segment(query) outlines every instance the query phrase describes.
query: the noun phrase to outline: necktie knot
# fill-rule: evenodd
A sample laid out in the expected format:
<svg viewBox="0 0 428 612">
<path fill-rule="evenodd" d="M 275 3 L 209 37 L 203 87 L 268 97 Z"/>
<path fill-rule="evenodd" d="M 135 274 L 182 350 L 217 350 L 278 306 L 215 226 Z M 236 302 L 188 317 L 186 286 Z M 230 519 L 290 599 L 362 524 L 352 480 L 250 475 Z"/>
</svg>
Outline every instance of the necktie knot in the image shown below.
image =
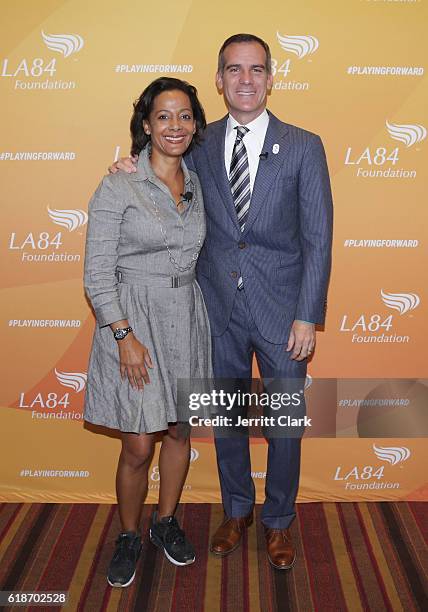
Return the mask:
<svg viewBox="0 0 428 612">
<path fill-rule="evenodd" d="M 248 128 L 245 126 L 236 126 L 235 128 L 237 132 L 236 140 L 242 141 L 245 135 L 249 132 L 249 128 Z"/>
</svg>

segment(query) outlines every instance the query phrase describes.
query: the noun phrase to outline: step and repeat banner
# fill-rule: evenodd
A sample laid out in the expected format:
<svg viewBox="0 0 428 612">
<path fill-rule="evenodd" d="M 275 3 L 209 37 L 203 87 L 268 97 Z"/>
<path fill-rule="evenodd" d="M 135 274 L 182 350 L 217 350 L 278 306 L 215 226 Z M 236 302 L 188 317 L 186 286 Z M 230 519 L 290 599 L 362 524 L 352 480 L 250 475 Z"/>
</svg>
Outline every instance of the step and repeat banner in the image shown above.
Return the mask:
<svg viewBox="0 0 428 612">
<path fill-rule="evenodd" d="M 0 320 L 2 344 L 0 500 L 7 501 L 55 501 L 114 502 L 114 477 L 120 442 L 115 432 L 85 426 L 81 417 L 94 319 L 83 292 L 82 276 L 88 200 L 113 159 L 129 154 L 129 123 L 133 102 L 149 82 L 161 75 L 183 78 L 196 85 L 210 121 L 225 115 L 224 101 L 215 88 L 216 55 L 223 40 L 235 32 L 253 32 L 271 45 L 275 81 L 267 106 L 283 120 L 321 134 L 327 151 L 335 203 L 334 253 L 325 330 L 320 332 L 306 383 L 309 412 L 318 416 L 319 431 L 309 431 L 304 441 L 299 501 L 428 499 L 426 466 L 427 406 L 427 216 L 425 172 L 428 160 L 426 77 L 425 73 L 427 0 L 273 1 L 262 6 L 245 0 L 208 2 L 204 0 L 165 0 L 160 7 L 133 1 L 40 0 L 36 3 L 3 3 L 0 45 L 1 128 L 0 161 L 2 201 L 1 254 L 3 265 Z M 192 462 L 183 495 L 184 502 L 220 501 L 213 441 L 208 433 L 192 440 Z M 263 500 L 267 444 L 258 437 L 252 441 L 252 467 L 259 500 Z M 156 455 L 150 470 L 149 502 L 156 500 L 159 478 Z"/>
</svg>

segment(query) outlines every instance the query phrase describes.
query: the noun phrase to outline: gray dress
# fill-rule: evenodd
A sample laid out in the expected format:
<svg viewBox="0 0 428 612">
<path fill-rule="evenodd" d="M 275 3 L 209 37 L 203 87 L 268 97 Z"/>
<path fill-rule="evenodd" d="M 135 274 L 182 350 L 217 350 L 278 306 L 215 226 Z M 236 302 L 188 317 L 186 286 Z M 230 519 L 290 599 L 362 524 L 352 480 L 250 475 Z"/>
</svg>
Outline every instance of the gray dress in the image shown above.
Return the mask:
<svg viewBox="0 0 428 612">
<path fill-rule="evenodd" d="M 149 146 L 140 153 L 136 174 L 119 173 L 105 177 L 91 199 L 86 244 L 84 280 L 85 289 L 94 309 L 97 321 L 89 363 L 84 415 L 86 421 L 127 432 L 148 433 L 164 430 L 177 420 L 177 379 L 211 378 L 211 343 L 208 316 L 194 270 L 197 256 L 205 236 L 205 220 L 201 187 L 196 174 L 189 172 L 183 160 L 182 164 L 185 180 L 185 192 L 192 191 L 193 197 L 183 213 L 179 213 L 169 190 L 155 175 L 149 162 Z M 109 324 L 127 318 L 137 339 L 148 348 L 154 367 L 149 370 L 150 382 L 142 391 L 133 389 L 127 380 L 121 381 L 118 348 Z"/>
</svg>

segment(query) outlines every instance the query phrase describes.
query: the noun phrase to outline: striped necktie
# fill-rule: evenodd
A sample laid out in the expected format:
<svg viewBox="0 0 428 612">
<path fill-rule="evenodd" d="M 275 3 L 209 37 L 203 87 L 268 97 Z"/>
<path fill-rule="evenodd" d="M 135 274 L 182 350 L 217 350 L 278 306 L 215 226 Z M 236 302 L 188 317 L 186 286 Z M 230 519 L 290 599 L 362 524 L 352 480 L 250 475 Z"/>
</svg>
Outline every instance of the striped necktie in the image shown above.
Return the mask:
<svg viewBox="0 0 428 612">
<path fill-rule="evenodd" d="M 232 194 L 241 231 L 244 231 L 246 217 L 248 213 L 251 197 L 249 168 L 248 157 L 245 145 L 243 141 L 244 136 L 250 130 L 244 126 L 236 126 L 237 133 L 232 155 L 229 176 L 229 180 Z"/>
<path fill-rule="evenodd" d="M 248 213 L 251 198 L 250 179 L 248 157 L 246 148 L 243 139 L 245 135 L 249 130 L 246 126 L 238 126 L 234 128 L 237 132 L 231 160 L 229 179 L 232 194 L 241 231 L 244 231 L 246 218 Z M 238 289 L 242 289 L 244 284 L 241 276 L 238 281 Z"/>
</svg>

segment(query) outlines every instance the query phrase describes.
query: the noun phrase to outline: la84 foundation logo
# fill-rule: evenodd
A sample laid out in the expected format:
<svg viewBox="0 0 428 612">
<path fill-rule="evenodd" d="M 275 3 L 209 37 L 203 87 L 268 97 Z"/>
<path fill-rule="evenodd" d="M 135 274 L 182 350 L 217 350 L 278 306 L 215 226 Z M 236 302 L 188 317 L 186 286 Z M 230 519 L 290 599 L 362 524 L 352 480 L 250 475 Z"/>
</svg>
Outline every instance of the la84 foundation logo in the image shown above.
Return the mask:
<svg viewBox="0 0 428 612">
<path fill-rule="evenodd" d="M 75 80 L 58 79 L 58 69 L 64 77 L 67 64 L 69 69 L 73 62 L 78 61 L 76 56 L 84 46 L 84 40 L 81 35 L 73 33 L 56 33 L 46 32 L 41 30 L 33 44 L 33 48 L 26 53 L 17 57 L 6 57 L 0 58 L 0 78 L 3 83 L 11 83 L 13 89 L 17 91 L 38 90 L 61 91 L 75 89 L 77 85 Z"/>
<path fill-rule="evenodd" d="M 17 402 L 12 406 L 30 412 L 32 419 L 37 421 L 50 420 L 82 420 L 83 398 L 87 380 L 87 376 L 86 372 L 74 371 L 66 371 L 56 368 L 51 372 L 34 388 L 27 391 L 22 391 Z"/>
<path fill-rule="evenodd" d="M 413 312 L 420 304 L 420 298 L 418 294 L 412 292 L 404 293 L 391 292 L 381 289 L 379 296 L 379 308 L 377 312 L 363 312 L 343 314 L 340 324 L 339 331 L 347 335 L 352 343 L 409 343 L 411 338 L 408 332 L 410 328 L 410 323 L 409 319 L 413 317 Z"/>
<path fill-rule="evenodd" d="M 384 446 L 373 444 L 371 449 L 378 462 L 371 461 L 369 465 L 357 465 L 337 466 L 333 479 L 337 483 L 342 485 L 346 491 L 351 491 L 379 489 L 400 489 L 400 483 L 397 479 L 397 467 L 401 468 L 406 461 L 410 458 L 411 452 L 409 448 L 402 446 Z"/>
<path fill-rule="evenodd" d="M 275 48 L 277 52 L 276 57 L 272 57 L 272 73 L 275 78 L 273 86 L 273 90 L 282 90 L 305 91 L 309 90 L 310 86 L 310 82 L 295 79 L 297 74 L 302 74 L 302 67 L 308 63 L 312 63 L 312 56 L 319 50 L 319 41 L 317 37 L 309 34 L 296 35 L 277 31 L 276 36 L 276 43 Z"/>
<path fill-rule="evenodd" d="M 63 247 L 69 240 L 68 236 L 74 232 L 79 235 L 83 235 L 83 227 L 87 224 L 88 216 L 84 210 L 78 209 L 51 209 L 48 205 L 47 215 L 52 228 L 57 225 L 55 230 L 46 227 L 46 231 L 38 231 L 19 230 L 11 232 L 9 243 L 9 250 L 18 254 L 22 263 L 74 263 L 81 261 L 81 252 L 70 252 Z M 57 228 L 62 228 L 59 232 Z M 79 250 L 83 249 L 81 245 Z"/>
<path fill-rule="evenodd" d="M 427 129 L 423 125 L 415 123 L 397 123 L 386 120 L 384 134 L 381 142 L 375 145 L 355 146 L 348 146 L 345 153 L 344 164 L 347 168 L 352 169 L 355 176 L 361 179 L 381 178 L 390 179 L 415 179 L 418 171 L 414 168 L 405 168 L 401 165 L 405 159 L 407 165 L 417 162 L 417 154 L 420 149 L 421 144 L 427 138 Z"/>
</svg>

